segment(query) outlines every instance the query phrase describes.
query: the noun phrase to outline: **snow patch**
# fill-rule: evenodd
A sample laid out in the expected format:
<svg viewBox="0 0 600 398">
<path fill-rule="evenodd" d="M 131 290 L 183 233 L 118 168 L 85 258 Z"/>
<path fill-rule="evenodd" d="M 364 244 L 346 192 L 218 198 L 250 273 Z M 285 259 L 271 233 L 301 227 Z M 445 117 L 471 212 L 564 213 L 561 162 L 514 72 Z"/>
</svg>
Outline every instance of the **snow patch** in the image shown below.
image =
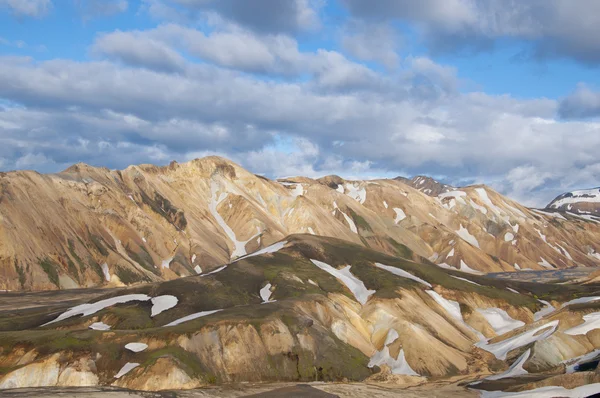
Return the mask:
<svg viewBox="0 0 600 398">
<path fill-rule="evenodd" d="M 240 257 L 246 254 L 245 246 L 247 242 L 238 241 L 234 232 L 228 225 L 217 210 L 218 205 L 228 196 L 227 192 L 220 194 L 222 195 L 217 196 L 217 192 L 219 188 L 217 181 L 211 180 L 211 201 L 209 204 L 209 210 L 212 215 L 233 244 L 234 248 L 233 253 L 231 253 L 231 258 Z"/>
<path fill-rule="evenodd" d="M 100 331 L 110 330 L 110 326 L 102 322 L 96 322 L 89 325 L 89 329 L 96 330 L 102 330 Z"/>
<path fill-rule="evenodd" d="M 488 210 L 487 209 L 486 207 L 478 205 L 478 204 L 471 200 L 469 201 L 471 205 L 471 206 L 482 213 L 482 214 L 487 215 Z"/>
<path fill-rule="evenodd" d="M 540 302 L 545 305 L 545 307 L 539 311 L 535 313 L 534 314 L 534 321 L 537 321 L 541 319 L 547 315 L 555 311 L 555 309 L 548 301 L 542 300 L 537 300 Z"/>
<path fill-rule="evenodd" d="M 206 316 L 222 311 L 222 308 L 217 310 L 203 311 L 199 312 L 180 318 L 165 325 L 162 327 L 169 327 L 178 325 L 182 323 Z"/>
<path fill-rule="evenodd" d="M 386 201 L 384 199 L 383 204 L 386 209 L 388 208 L 388 205 Z"/>
<path fill-rule="evenodd" d="M 563 215 L 557 212 L 548 212 L 537 209 L 533 209 L 533 211 L 539 214 L 545 215 L 548 216 L 565 220 L 567 220 Z"/>
<path fill-rule="evenodd" d="M 402 209 L 398 208 L 393 208 L 396 214 L 395 221 L 394 219 L 395 224 L 399 224 L 398 223 L 406 218 L 406 215 Z"/>
<path fill-rule="evenodd" d="M 260 289 L 260 296 L 262 300 L 262 304 L 273 302 L 276 300 L 270 300 L 270 298 L 272 294 L 271 287 L 272 287 L 271 283 L 267 283 L 264 287 Z"/>
<path fill-rule="evenodd" d="M 460 228 L 457 232 L 458 236 L 475 247 L 480 248 L 479 244 L 475 236 L 471 235 L 468 230 L 464 228 L 462 224 L 460 224 Z"/>
<path fill-rule="evenodd" d="M 499 360 L 505 360 L 508 353 L 514 349 L 530 344 L 534 342 L 548 338 L 550 336 L 556 331 L 559 321 L 555 320 L 527 331 L 518 335 L 512 337 L 496 343 L 490 344 L 487 341 L 476 343 L 476 346 L 494 354 Z"/>
<path fill-rule="evenodd" d="M 386 265 L 379 263 L 375 263 L 376 267 L 387 271 L 398 276 L 405 278 L 410 279 L 431 288 L 432 285 L 426 281 L 420 278 L 415 276 L 408 272 L 402 269 L 395 267 Z"/>
<path fill-rule="evenodd" d="M 114 378 L 118 379 L 125 375 L 140 365 L 139 363 L 131 363 L 129 362 L 124 365 L 114 377 Z"/>
<path fill-rule="evenodd" d="M 166 259 L 162 261 L 161 266 L 163 268 L 170 268 L 170 263 L 173 261 L 173 257 Z"/>
<path fill-rule="evenodd" d="M 484 188 L 475 188 L 475 190 L 478 194 L 480 198 L 487 207 L 497 214 L 501 214 L 502 210 L 495 205 L 490 199 L 487 192 Z"/>
<path fill-rule="evenodd" d="M 509 316 L 507 312 L 501 309 L 492 307 L 484 309 L 478 308 L 476 311 L 483 315 L 484 317 L 497 334 L 501 335 L 515 329 L 525 325 L 525 323 L 519 320 L 516 320 Z"/>
<path fill-rule="evenodd" d="M 460 304 L 456 301 L 448 300 L 444 298 L 436 292 L 432 290 L 426 290 L 426 293 L 432 297 L 440 306 L 454 318 L 460 321 L 464 321 L 463 320 L 462 314 L 460 310 Z"/>
<path fill-rule="evenodd" d="M 351 265 L 347 265 L 344 269 L 339 270 L 326 263 L 311 259 L 311 260 L 316 266 L 335 277 L 345 285 L 353 294 L 357 300 L 363 305 L 367 302 L 369 297 L 377 291 L 374 290 L 370 290 L 365 287 L 364 283 L 350 272 Z"/>
<path fill-rule="evenodd" d="M 304 195 L 304 189 L 302 184 L 296 184 L 294 188 L 291 193 L 294 197 L 298 197 L 299 196 Z"/>
<path fill-rule="evenodd" d="M 561 308 L 563 308 L 567 306 L 575 304 L 579 304 L 593 302 L 600 300 L 600 296 L 594 296 L 590 297 L 584 297 L 576 299 L 571 300 L 563 304 L 562 304 Z"/>
<path fill-rule="evenodd" d="M 369 369 L 375 366 L 387 365 L 391 369 L 391 373 L 396 375 L 419 376 L 410 366 L 406 360 L 403 349 L 400 350 L 397 358 L 395 360 L 390 354 L 389 349 L 389 345 L 393 343 L 399 336 L 396 330 L 390 329 L 387 336 L 382 350 L 375 353 L 371 358 L 368 365 Z"/>
<path fill-rule="evenodd" d="M 467 273 L 475 274 L 479 275 L 484 274 L 481 272 L 471 268 L 461 259 L 460 262 L 460 271 Z"/>
<path fill-rule="evenodd" d="M 439 199 L 442 199 L 450 197 L 456 200 L 456 202 L 466 205 L 466 201 L 462 198 L 467 196 L 466 192 L 462 191 L 452 191 L 444 193 L 443 193 L 438 196 Z"/>
<path fill-rule="evenodd" d="M 540 256 L 541 260 L 538 264 L 546 268 L 556 268 L 553 265 L 548 262 L 545 258 L 541 257 Z"/>
<path fill-rule="evenodd" d="M 453 247 L 450 252 L 447 254 L 446 258 L 449 258 L 454 256 L 455 250 Z"/>
<path fill-rule="evenodd" d="M 104 263 L 101 265 L 102 271 L 106 281 L 109 282 L 110 282 L 111 277 L 107 263 Z"/>
<path fill-rule="evenodd" d="M 587 314 L 583 316 L 583 323 L 571 328 L 564 331 L 565 334 L 574 335 L 583 335 L 588 333 L 589 331 L 600 328 L 600 312 L 593 313 Z"/>
<path fill-rule="evenodd" d="M 337 191 L 343 194 L 344 193 L 344 189 L 343 185 L 339 184 L 336 189 L 336 191 Z"/>
<path fill-rule="evenodd" d="M 452 275 L 450 275 L 452 278 L 466 282 L 467 282 L 474 285 L 481 286 L 483 286 L 473 281 L 469 280 L 465 278 L 459 277 Z"/>
<path fill-rule="evenodd" d="M 196 273 L 197 274 L 202 274 L 202 272 L 203 272 L 201 267 L 198 265 L 196 265 L 194 269 L 194 270 Z"/>
<path fill-rule="evenodd" d="M 57 322 L 79 315 L 84 316 L 91 315 L 113 305 L 136 301 L 147 301 L 151 299 L 151 297 L 144 294 L 131 294 L 125 295 L 102 300 L 91 304 L 87 303 L 76 306 L 68 310 L 60 315 L 55 319 L 40 326 L 45 326 Z"/>
<path fill-rule="evenodd" d="M 227 265 L 226 265 L 219 267 L 219 268 L 212 271 L 208 273 L 202 275 L 202 277 L 207 276 L 213 274 L 215 274 L 222 271 L 227 268 Z"/>
<path fill-rule="evenodd" d="M 284 248 L 284 246 L 289 242 L 285 241 L 281 241 L 264 248 L 252 253 L 245 256 L 237 259 L 232 262 L 236 262 L 242 259 L 246 259 L 252 257 L 264 254 L 273 253 L 277 252 L 282 249 Z"/>
<path fill-rule="evenodd" d="M 508 232 L 507 232 L 504 237 L 504 239 L 506 242 L 511 241 L 514 239 L 514 235 L 512 233 Z"/>
<path fill-rule="evenodd" d="M 129 343 L 125 345 L 125 348 L 135 353 L 143 351 L 148 348 L 148 345 L 144 343 L 140 343 L 139 342 L 135 343 Z"/>
<path fill-rule="evenodd" d="M 367 193 L 365 188 L 360 188 L 358 185 L 358 187 L 353 184 L 346 184 L 345 188 L 348 192 L 346 194 L 357 201 L 362 204 L 366 201 L 366 197 Z"/>
<path fill-rule="evenodd" d="M 315 235 L 315 234 L 314 230 L 310 227 L 308 227 L 308 230 L 310 234 Z"/>
<path fill-rule="evenodd" d="M 505 378 L 514 377 L 520 376 L 529 373 L 522 367 L 529 358 L 531 351 L 530 349 L 527 349 L 509 368 L 508 370 L 500 374 L 495 375 L 487 377 L 486 380 L 497 380 Z"/>
<path fill-rule="evenodd" d="M 177 296 L 169 295 L 163 295 L 152 298 L 151 301 L 153 305 L 151 309 L 151 318 L 159 314 L 176 306 L 178 302 Z"/>
</svg>

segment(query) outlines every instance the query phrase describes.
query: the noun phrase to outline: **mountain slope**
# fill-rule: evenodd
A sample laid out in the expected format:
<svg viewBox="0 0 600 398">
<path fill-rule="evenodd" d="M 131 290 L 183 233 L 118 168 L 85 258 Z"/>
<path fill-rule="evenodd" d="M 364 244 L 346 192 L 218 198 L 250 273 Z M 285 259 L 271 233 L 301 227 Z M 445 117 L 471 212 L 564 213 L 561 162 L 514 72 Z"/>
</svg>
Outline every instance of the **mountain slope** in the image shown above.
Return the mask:
<svg viewBox="0 0 600 398">
<path fill-rule="evenodd" d="M 295 233 L 307 233 L 338 238 L 393 255 L 476 273 L 600 265 L 600 225 L 596 220 L 573 214 L 528 209 L 484 186 L 466 187 L 431 196 L 397 180 L 348 181 L 334 175 L 317 180 L 302 177 L 273 181 L 257 176 L 222 158 L 209 157 L 182 164 L 173 163 L 165 168 L 142 164 L 118 171 L 78 164 L 58 174 L 45 175 L 24 171 L 0 174 L 0 290 L 40 290 L 98 286 L 120 286 L 141 282 L 149 283 L 210 272 L 236 258 L 260 249 Z"/>
<path fill-rule="evenodd" d="M 581 326 L 585 316 L 598 310 L 598 286 L 549 285 L 492 279 L 391 256 L 347 241 L 304 234 L 290 236 L 260 253 L 233 262 L 213 273 L 97 293 L 96 298 L 82 297 L 77 307 L 72 303 L 43 304 L 0 312 L 0 389 L 38 385 L 108 385 L 149 390 L 192 388 L 211 384 L 247 381 L 313 381 L 366 380 L 418 383 L 427 379 L 442 380 L 457 376 L 474 378 L 505 371 L 529 349 L 531 353 L 521 365 L 540 379 L 556 375 L 555 367 L 600 348 L 595 332 L 574 336 L 568 331 Z M 571 302 L 574 297 L 592 297 Z M 32 302 L 40 294 L 30 293 Z M 2 293 L 7 298 L 17 293 Z"/>
</svg>

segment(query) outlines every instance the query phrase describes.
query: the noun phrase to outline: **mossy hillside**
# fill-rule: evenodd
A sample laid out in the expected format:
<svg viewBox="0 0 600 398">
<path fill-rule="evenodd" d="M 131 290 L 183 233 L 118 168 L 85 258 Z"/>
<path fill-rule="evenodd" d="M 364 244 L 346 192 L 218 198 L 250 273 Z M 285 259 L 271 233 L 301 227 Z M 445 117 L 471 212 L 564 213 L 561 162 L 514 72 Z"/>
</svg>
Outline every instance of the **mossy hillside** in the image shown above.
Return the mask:
<svg viewBox="0 0 600 398">
<path fill-rule="evenodd" d="M 373 263 L 378 262 L 383 264 L 400 268 L 434 285 L 440 285 L 448 289 L 469 292 L 474 292 L 493 299 L 503 300 L 514 306 L 524 306 L 534 310 L 543 306 L 533 297 L 528 295 L 516 294 L 507 290 L 508 284 L 504 281 L 443 269 L 431 263 L 418 263 L 395 257 L 345 241 L 333 238 L 322 238 L 316 239 L 302 235 L 296 235 L 290 239 L 295 244 L 295 248 L 308 258 L 313 258 L 327 263 L 338 268 L 348 264 L 352 265 L 351 271 L 364 282 L 367 288 L 375 290 L 382 290 L 375 296 L 386 297 L 394 296 L 389 293 L 392 286 L 397 283 L 399 287 L 414 287 L 425 288 L 424 286 L 406 278 L 400 277 L 374 267 Z M 471 280 L 480 284 L 480 286 L 457 279 L 451 276 L 461 277 Z M 389 280 L 396 280 L 396 282 L 389 282 Z"/>
<path fill-rule="evenodd" d="M 21 309 L 13 311 L 4 311 L 0 312 L 0 331 L 16 331 L 36 328 L 45 323 L 50 321 L 58 316 L 61 312 L 66 311 L 69 307 L 69 305 L 52 305 L 54 306 L 37 307 Z"/>
<path fill-rule="evenodd" d="M 303 318 L 294 314 L 293 307 L 289 304 L 271 303 L 267 305 L 254 305 L 232 308 L 222 312 L 173 327 L 140 330 L 135 332 L 117 330 L 106 332 L 87 330 L 70 331 L 66 330 L 47 330 L 39 329 L 21 332 L 0 332 L 0 346 L 6 353 L 18 346 L 27 349 L 36 349 L 42 357 L 58 352 L 75 356 L 100 354 L 100 360 L 96 362 L 101 379 L 110 380 L 125 362 L 139 362 L 145 368 L 154 364 L 159 357 L 172 357 L 185 372 L 208 383 L 222 382 L 195 355 L 180 348 L 174 343 L 181 334 L 191 335 L 207 327 L 215 325 L 228 325 L 251 324 L 260 335 L 261 325 L 274 319 L 281 319 L 294 335 L 300 331 L 312 334 L 316 341 L 320 341 L 316 354 L 302 350 L 296 340 L 293 351 L 267 357 L 269 368 L 262 370 L 261 380 L 268 381 L 294 380 L 305 381 L 321 380 L 326 381 L 340 381 L 344 379 L 361 381 L 373 373 L 367 366 L 368 358 L 358 350 L 340 341 L 330 332 L 322 328 L 317 328 Z M 157 350 L 133 353 L 123 348 L 128 342 L 141 341 L 148 338 L 163 340 L 168 346 Z M 240 381 L 254 378 L 250 375 L 241 375 Z M 268 344 L 269 336 L 261 335 L 262 339 Z M 1 371 L 8 372 L 13 368 L 6 368 Z"/>
<path fill-rule="evenodd" d="M 48 277 L 49 281 L 58 287 L 60 286 L 59 279 L 58 271 L 57 270 L 60 266 L 49 257 L 44 258 L 39 260 L 39 264 L 42 269 Z"/>
</svg>

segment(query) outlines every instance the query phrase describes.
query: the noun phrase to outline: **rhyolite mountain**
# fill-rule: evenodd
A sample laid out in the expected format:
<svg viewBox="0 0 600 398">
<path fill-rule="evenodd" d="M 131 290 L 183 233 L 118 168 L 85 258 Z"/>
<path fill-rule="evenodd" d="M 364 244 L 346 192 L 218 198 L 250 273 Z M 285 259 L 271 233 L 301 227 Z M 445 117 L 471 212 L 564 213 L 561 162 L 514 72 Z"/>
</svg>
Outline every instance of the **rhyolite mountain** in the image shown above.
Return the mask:
<svg viewBox="0 0 600 398">
<path fill-rule="evenodd" d="M 452 187 L 418 176 L 409 182 L 389 179 L 350 182 L 337 176 L 314 179 L 300 177 L 274 181 L 256 175 L 227 160 L 214 156 L 179 164 L 174 162 L 164 168 L 151 165 L 131 166 L 122 171 L 77 164 L 60 173 L 43 175 L 32 171 L 0 173 L 0 290 L 40 290 L 106 286 L 122 286 L 141 282 L 150 283 L 209 272 L 237 258 L 265 247 L 292 234 L 305 233 L 338 238 L 392 255 L 403 255 L 407 247 L 416 262 L 430 261 L 440 266 L 475 273 L 553 269 L 600 265 L 600 220 L 557 209 L 536 210 L 525 207 L 485 186 Z"/>
<path fill-rule="evenodd" d="M 600 305 L 600 286 L 592 284 L 546 284 L 495 279 L 413 260 L 410 248 L 398 246 L 404 257 L 390 255 L 344 240 L 298 233 L 205 274 L 123 288 L 38 292 L 30 293 L 14 292 L 0 293 L 0 389 L 49 386 L 112 386 L 143 390 L 188 389 L 226 383 L 292 381 L 365 381 L 395 385 L 413 385 L 433 381 L 439 386 L 459 382 L 479 390 L 530 391 L 546 386 L 572 391 L 600 391 L 600 374 L 593 372 L 600 350 L 600 329 L 596 328 Z"/>
<path fill-rule="evenodd" d="M 483 185 L 458 188 L 441 186 L 437 194 L 417 177 L 411 183 L 395 180 L 349 181 L 335 175 L 316 179 L 297 177 L 274 181 L 253 174 L 226 159 L 211 157 L 163 167 L 140 165 L 118 171 L 78 164 L 58 174 L 45 175 L 24 171 L 0 174 L 0 289 L 10 291 L 0 293 L 0 389 L 58 386 L 110 386 L 142 390 L 188 389 L 236 382 L 363 381 L 405 386 L 425 383 L 456 384 L 483 391 L 483 396 L 542 393 L 551 396 L 585 396 L 600 392 L 600 374 L 595 370 L 600 354 L 600 276 L 593 273 L 582 280 L 535 280 L 539 273 L 555 275 L 600 265 L 599 222 L 595 217 L 555 209 L 531 210 Z"/>
</svg>

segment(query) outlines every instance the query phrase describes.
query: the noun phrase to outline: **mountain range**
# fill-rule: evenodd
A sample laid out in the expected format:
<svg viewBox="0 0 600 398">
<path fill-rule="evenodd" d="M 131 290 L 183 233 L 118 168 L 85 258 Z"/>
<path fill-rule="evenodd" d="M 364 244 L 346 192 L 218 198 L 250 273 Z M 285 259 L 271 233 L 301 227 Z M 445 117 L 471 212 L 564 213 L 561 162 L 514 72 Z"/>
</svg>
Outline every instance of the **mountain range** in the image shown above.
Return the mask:
<svg viewBox="0 0 600 398">
<path fill-rule="evenodd" d="M 595 269 L 600 265 L 600 218 L 596 217 L 591 193 L 578 191 L 560 196 L 544 209 L 529 209 L 483 185 L 455 188 L 426 177 L 350 181 L 334 175 L 316 179 L 300 177 L 272 180 L 250 173 L 238 165 L 216 156 L 163 167 L 140 165 L 117 171 L 77 164 L 60 173 L 45 175 L 27 171 L 0 173 L 0 290 L 0 364 L 0 388 L 51 386 L 113 386 L 144 390 L 186 389 L 233 382 L 306 381 L 364 381 L 405 386 L 438 381 L 480 390 L 489 397 L 555 387 L 555 394 L 585 394 L 600 385 L 600 375 L 592 371 L 600 349 L 600 287 Z M 559 278 L 584 270 L 578 278 Z"/>
</svg>

